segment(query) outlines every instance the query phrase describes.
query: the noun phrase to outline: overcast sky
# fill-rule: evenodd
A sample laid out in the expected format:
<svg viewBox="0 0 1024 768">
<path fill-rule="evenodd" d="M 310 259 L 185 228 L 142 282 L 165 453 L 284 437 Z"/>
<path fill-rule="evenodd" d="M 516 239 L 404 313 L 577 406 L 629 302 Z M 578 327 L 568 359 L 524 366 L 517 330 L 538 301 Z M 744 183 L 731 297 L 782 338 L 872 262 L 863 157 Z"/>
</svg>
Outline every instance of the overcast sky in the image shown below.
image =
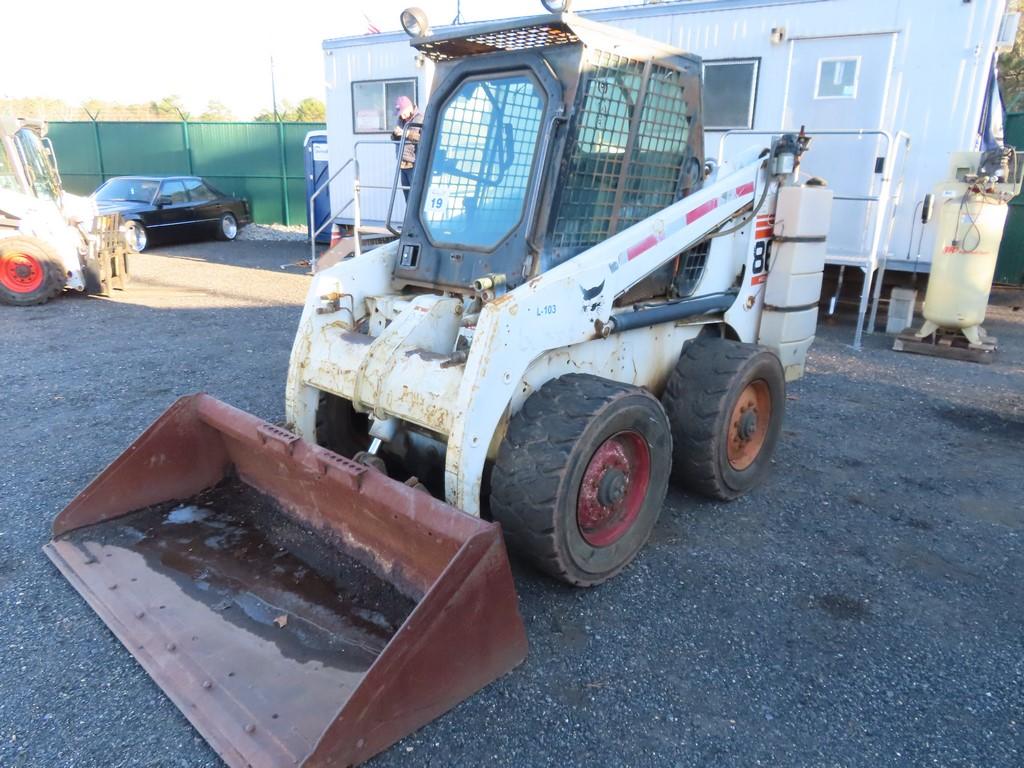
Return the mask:
<svg viewBox="0 0 1024 768">
<path fill-rule="evenodd" d="M 130 104 L 154 100 L 173 94 L 181 95 L 189 112 L 200 113 L 210 99 L 222 102 L 244 120 L 271 106 L 270 57 L 274 58 L 279 103 L 285 99 L 295 102 L 309 95 L 324 99 L 321 41 L 328 38 L 364 33 L 368 27 L 364 12 L 381 31 L 399 30 L 399 12 L 412 3 L 424 8 L 434 27 L 450 23 L 456 14 L 456 0 L 307 0 L 242 2 L 215 0 L 64 0 L 53 4 L 26 2 L 4 3 L 4 41 L 0 48 L 0 97 L 53 97 L 76 105 L 90 97 Z M 462 18 L 468 21 L 544 13 L 540 0 L 462 0 Z M 574 10 L 634 4 L 629 0 L 575 0 Z"/>
</svg>

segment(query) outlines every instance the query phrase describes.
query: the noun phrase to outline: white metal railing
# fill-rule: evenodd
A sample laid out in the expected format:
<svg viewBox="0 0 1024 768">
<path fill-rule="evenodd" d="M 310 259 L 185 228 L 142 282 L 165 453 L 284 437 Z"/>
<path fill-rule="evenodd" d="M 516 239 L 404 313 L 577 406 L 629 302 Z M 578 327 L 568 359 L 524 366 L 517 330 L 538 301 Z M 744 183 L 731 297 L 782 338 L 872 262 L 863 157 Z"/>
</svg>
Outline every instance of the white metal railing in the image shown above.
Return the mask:
<svg viewBox="0 0 1024 768">
<path fill-rule="evenodd" d="M 892 192 L 893 173 L 896 166 L 895 160 L 900 146 L 910 147 L 910 136 L 901 130 L 895 134 L 882 129 L 807 129 L 806 133 L 811 137 L 820 136 L 877 137 L 885 140 L 885 146 L 882 178 L 877 194 L 851 195 L 834 195 L 835 201 L 860 202 L 876 205 L 869 251 L 863 259 L 857 259 L 856 264 L 864 273 L 864 281 L 858 309 L 858 318 L 853 345 L 853 349 L 861 349 L 873 281 L 875 283 L 873 304 L 867 328 L 870 333 L 874 331 L 881 291 L 881 280 L 884 275 L 885 254 L 880 252 L 883 248 L 882 238 L 887 212 L 892 216 L 898 203 L 899 192 L 893 197 Z M 798 132 L 794 130 L 741 130 L 726 131 L 720 139 L 718 161 L 724 157 L 726 139 L 735 135 L 760 136 L 771 136 Z M 845 271 L 845 260 L 840 268 Z M 902 178 L 898 189 L 902 190 Z M 834 301 L 830 312 L 834 310 Z M 888 229 L 891 234 L 891 225 Z"/>
<path fill-rule="evenodd" d="M 410 188 L 399 184 L 401 173 L 401 159 L 407 140 L 408 131 L 412 128 L 422 128 L 422 123 L 409 123 L 404 126 L 402 136 L 398 144 L 394 175 L 390 185 L 365 185 L 361 183 L 359 160 L 359 146 L 374 145 L 396 146 L 392 140 L 366 139 L 355 142 L 353 146 L 353 156 L 347 160 L 332 173 L 329 178 L 317 187 L 310 197 L 308 207 L 311 253 L 309 262 L 311 271 L 315 270 L 317 237 L 328 227 L 332 225 L 341 214 L 352 205 L 353 211 L 353 226 L 355 257 L 361 255 L 361 246 L 360 233 L 364 230 L 361 219 L 360 193 L 364 189 L 390 190 L 390 196 L 385 223 L 385 227 L 393 236 L 400 235 L 400 229 L 392 226 L 393 211 L 398 189 L 406 191 Z M 315 201 L 346 168 L 353 167 L 353 195 L 339 208 L 329 211 L 328 217 L 321 226 L 315 228 Z"/>
</svg>

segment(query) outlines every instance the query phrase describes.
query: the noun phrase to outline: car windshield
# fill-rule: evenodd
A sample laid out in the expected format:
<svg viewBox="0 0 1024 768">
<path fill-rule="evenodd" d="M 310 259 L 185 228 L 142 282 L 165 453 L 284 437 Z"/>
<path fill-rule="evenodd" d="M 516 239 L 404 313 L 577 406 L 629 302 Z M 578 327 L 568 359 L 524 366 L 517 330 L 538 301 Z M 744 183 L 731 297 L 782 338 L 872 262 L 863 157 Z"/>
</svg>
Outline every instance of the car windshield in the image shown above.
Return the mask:
<svg viewBox="0 0 1024 768">
<path fill-rule="evenodd" d="M 96 200 L 102 202 L 128 202 L 151 203 L 156 194 L 159 185 L 159 181 L 134 178 L 120 178 L 111 180 L 98 189 L 95 194 Z"/>
</svg>

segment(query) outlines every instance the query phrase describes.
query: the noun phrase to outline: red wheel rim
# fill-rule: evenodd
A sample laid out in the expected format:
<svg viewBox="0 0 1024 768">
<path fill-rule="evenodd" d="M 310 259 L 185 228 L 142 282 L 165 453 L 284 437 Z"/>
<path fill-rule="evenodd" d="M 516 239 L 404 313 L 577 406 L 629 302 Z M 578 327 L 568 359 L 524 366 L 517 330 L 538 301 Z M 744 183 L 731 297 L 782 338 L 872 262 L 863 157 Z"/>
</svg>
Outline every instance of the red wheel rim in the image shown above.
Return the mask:
<svg viewBox="0 0 1024 768">
<path fill-rule="evenodd" d="M 44 283 L 44 271 L 39 261 L 34 257 L 28 254 L 19 252 L 0 254 L 0 284 L 15 293 L 30 293 L 36 290 Z"/>
<path fill-rule="evenodd" d="M 647 442 L 641 434 L 631 430 L 617 433 L 603 442 L 590 459 L 582 480 L 577 500 L 577 523 L 583 539 L 592 547 L 607 547 L 623 537 L 638 517 L 648 491 L 651 471 L 651 456 Z"/>
<path fill-rule="evenodd" d="M 767 382 L 759 379 L 750 383 L 741 393 L 730 417 L 727 452 L 730 465 L 737 471 L 742 471 L 750 467 L 757 458 L 765 442 L 772 416 L 771 394 Z"/>
</svg>

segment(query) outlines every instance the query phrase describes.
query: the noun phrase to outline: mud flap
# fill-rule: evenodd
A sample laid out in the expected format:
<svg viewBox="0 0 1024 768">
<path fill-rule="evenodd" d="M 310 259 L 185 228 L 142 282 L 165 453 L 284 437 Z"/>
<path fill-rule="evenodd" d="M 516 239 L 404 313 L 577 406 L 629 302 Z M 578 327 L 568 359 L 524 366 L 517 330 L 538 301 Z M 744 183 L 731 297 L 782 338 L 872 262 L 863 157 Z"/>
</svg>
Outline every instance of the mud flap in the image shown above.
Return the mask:
<svg viewBox="0 0 1024 768">
<path fill-rule="evenodd" d="M 499 528 L 210 397 L 195 394 L 178 401 L 56 517 L 46 554 L 229 766 L 346 766 L 362 762 L 454 706 L 524 660 L 528 645 Z"/>
</svg>

